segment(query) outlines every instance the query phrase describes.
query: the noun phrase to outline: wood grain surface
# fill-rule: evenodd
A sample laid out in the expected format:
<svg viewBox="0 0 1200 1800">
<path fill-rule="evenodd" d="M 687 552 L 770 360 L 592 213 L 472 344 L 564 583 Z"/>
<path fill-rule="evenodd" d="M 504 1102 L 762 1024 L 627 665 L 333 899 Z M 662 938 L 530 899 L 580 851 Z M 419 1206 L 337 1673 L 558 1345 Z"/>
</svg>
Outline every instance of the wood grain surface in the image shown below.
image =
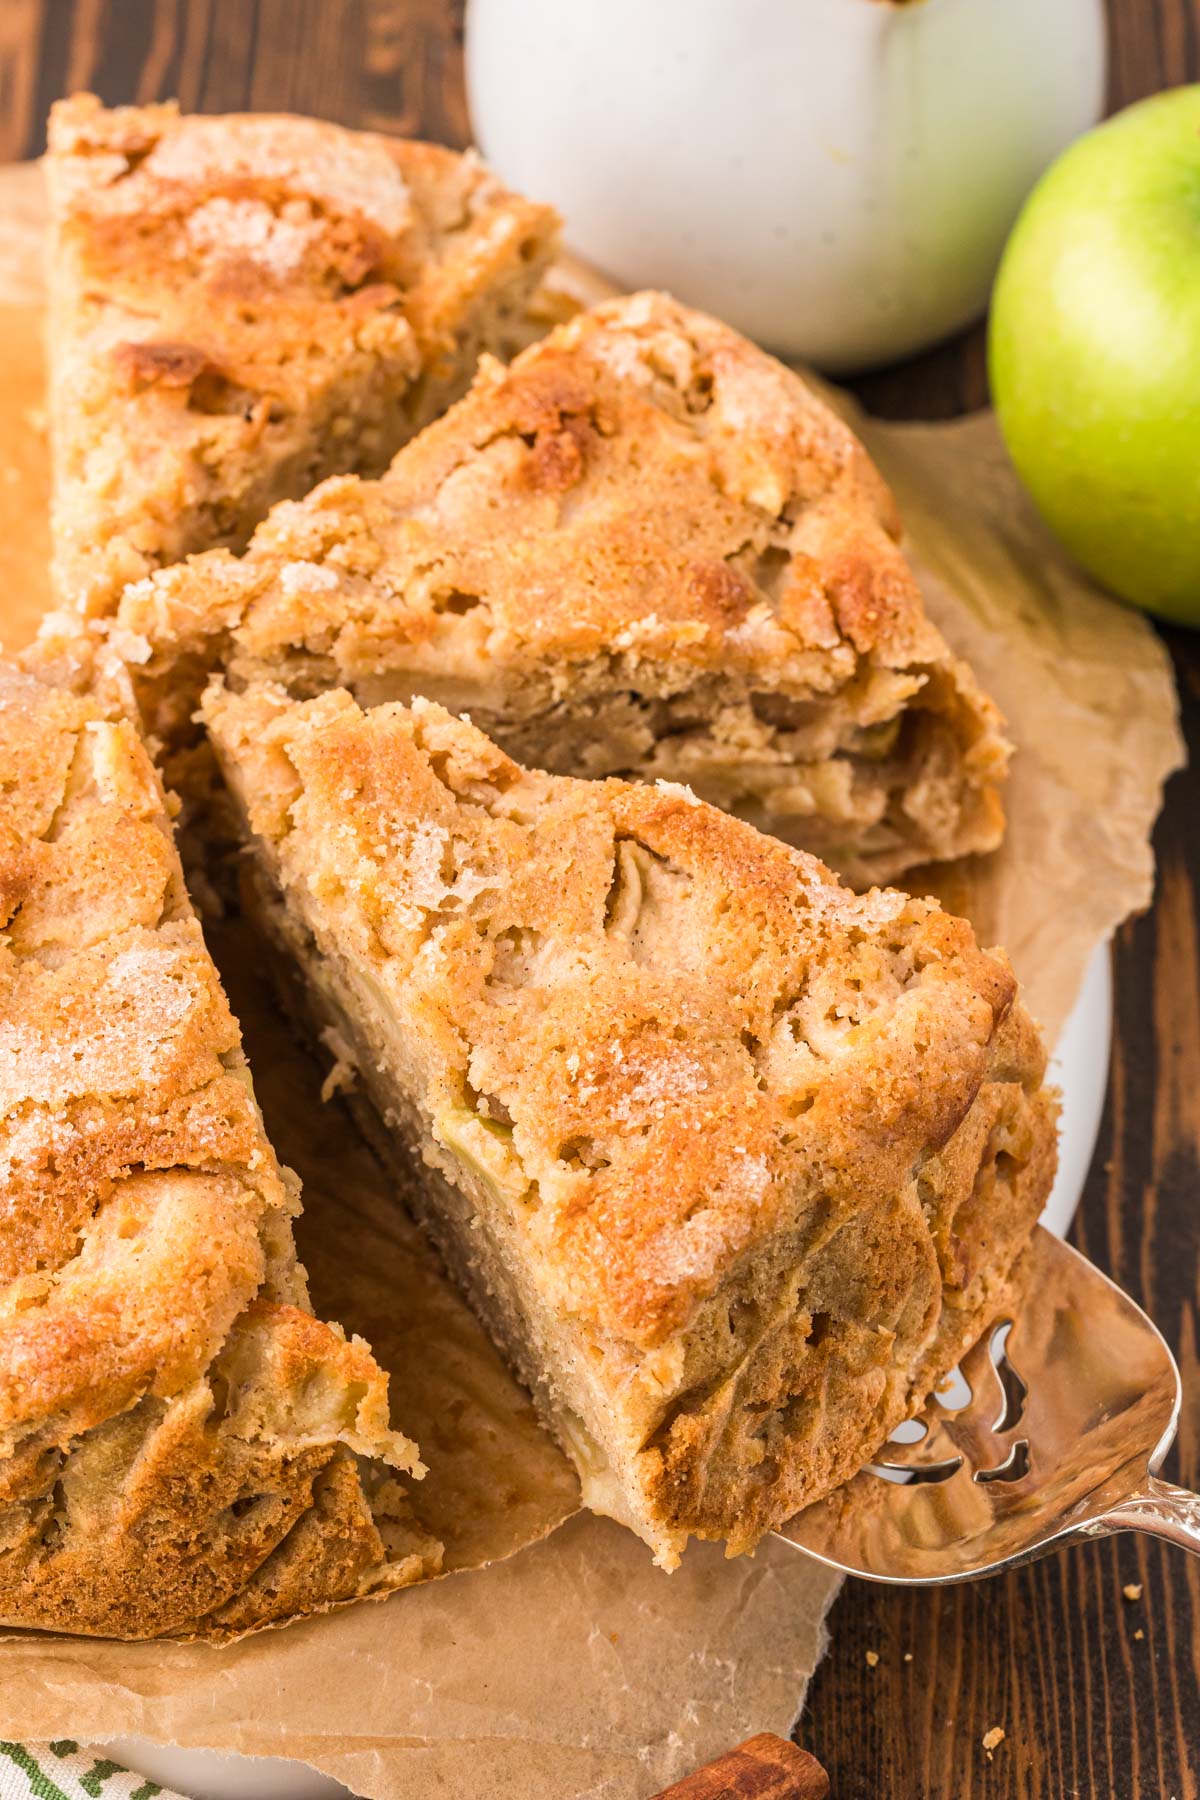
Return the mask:
<svg viewBox="0 0 1200 1800">
<path fill-rule="evenodd" d="M 1200 1800 L 1200 1562 L 1147 1542 L 1124 1538 L 1078 1549 L 1007 1578 L 941 1592 L 901 1592 L 848 1583 L 834 1610 L 831 1651 L 816 1675 L 799 1735 L 829 1771 L 834 1799 L 1065 1800 L 1067 1796 Z M 448 0 L 0 0 L 0 160 L 39 153 L 48 103 L 75 88 L 91 87 L 111 103 L 177 95 L 188 109 L 282 108 L 464 144 L 469 131 L 461 77 L 461 7 Z M 1161 878 L 1154 910 L 1122 931 L 1115 947 L 1116 1038 L 1109 1100 L 1074 1239 L 1149 1309 L 1180 1357 L 1186 1393 L 1178 1444 L 1166 1467 L 1171 1478 L 1200 1486 L 1200 1366 L 1197 1350 L 1200 1231 L 1200 635 L 1167 633 L 1178 671 L 1192 762 L 1171 784 L 1156 840 Z M 1200 0 L 1110 0 L 1112 105 L 1200 76 Z M 858 384 L 867 404 L 891 416 L 950 416 L 987 399 L 982 334 L 978 328 L 945 347 Z M 982 1741 L 994 1726 L 1006 1734 L 988 1753 Z"/>
</svg>

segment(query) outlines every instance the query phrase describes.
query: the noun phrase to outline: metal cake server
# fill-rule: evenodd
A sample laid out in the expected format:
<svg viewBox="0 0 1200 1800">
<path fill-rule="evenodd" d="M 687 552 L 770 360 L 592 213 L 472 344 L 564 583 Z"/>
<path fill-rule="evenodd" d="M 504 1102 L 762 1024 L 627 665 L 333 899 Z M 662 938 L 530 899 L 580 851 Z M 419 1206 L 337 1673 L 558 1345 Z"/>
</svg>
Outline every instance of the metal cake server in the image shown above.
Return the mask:
<svg viewBox="0 0 1200 1800">
<path fill-rule="evenodd" d="M 1200 1554 L 1200 1496 L 1159 1479 L 1156 1473 L 1176 1434 L 1181 1398 L 1180 1374 L 1165 1340 L 1142 1310 L 1080 1254 L 1039 1227 L 1031 1246 L 1032 1268 L 1019 1316 L 996 1318 L 964 1360 L 957 1378 L 851 1482 L 795 1517 L 776 1534 L 832 1567 L 881 1582 L 929 1586 L 969 1580 L 1032 1560 L 1073 1541 L 1128 1530 L 1145 1531 Z"/>
</svg>

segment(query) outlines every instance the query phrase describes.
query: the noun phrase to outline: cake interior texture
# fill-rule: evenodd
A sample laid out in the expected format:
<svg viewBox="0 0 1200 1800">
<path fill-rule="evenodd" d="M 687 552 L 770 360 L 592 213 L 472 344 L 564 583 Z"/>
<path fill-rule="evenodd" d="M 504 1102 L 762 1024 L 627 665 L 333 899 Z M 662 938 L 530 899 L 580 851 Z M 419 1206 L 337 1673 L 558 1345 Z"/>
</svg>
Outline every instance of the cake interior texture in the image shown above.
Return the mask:
<svg viewBox="0 0 1200 1800">
<path fill-rule="evenodd" d="M 129 1638 L 178 1633 L 221 1636 L 422 1578 L 439 1567 L 441 1548 L 411 1518 L 403 1477 L 421 1474 L 415 1446 L 390 1424 L 386 1380 L 365 1343 L 312 1316 L 291 1233 L 298 1186 L 267 1143 L 238 1031 L 186 895 L 162 790 L 136 731 L 83 653 L 63 656 L 0 665 L 0 1587 L 0 1624 Z"/>
<path fill-rule="evenodd" d="M 335 477 L 303 501 L 277 506 L 240 558 L 215 550 L 127 588 L 112 639 L 129 664 L 149 732 L 172 752 L 185 790 L 195 708 L 208 671 L 220 668 L 233 688 L 272 679 L 300 699 L 342 685 L 365 705 L 424 696 L 463 710 L 516 760 L 557 773 L 676 780 L 768 832 L 821 856 L 855 887 L 894 880 L 915 865 L 995 848 L 1004 830 L 1000 793 L 1009 752 L 997 710 L 933 625 L 900 547 L 892 499 L 856 437 L 797 376 L 723 325 L 659 294 L 611 301 L 562 325 L 506 368 L 486 357 L 467 397 L 401 451 L 380 481 Z"/>
<path fill-rule="evenodd" d="M 289 116 L 182 117 L 173 104 L 105 109 L 89 95 L 56 104 L 50 119 L 50 407 L 54 456 L 55 576 L 61 597 L 94 617 L 110 612 L 124 583 L 215 543 L 241 548 L 273 501 L 304 494 L 323 477 L 345 469 L 378 475 L 400 444 L 466 389 L 481 349 L 508 356 L 542 329 L 529 316 L 530 301 L 555 248 L 557 221 L 551 210 L 509 193 L 474 156 Z"/>
<path fill-rule="evenodd" d="M 1054 1166 L 1054 1102 L 1043 1086 L 1044 1054 L 1003 956 L 980 951 L 966 923 L 893 890 L 854 896 L 819 863 L 671 786 L 584 781 L 524 770 L 476 728 L 428 700 L 363 708 L 345 690 L 298 702 L 278 686 L 230 687 L 215 681 L 205 697 L 205 721 L 248 835 L 251 903 L 261 927 L 300 973 L 315 1028 L 353 1071 L 423 1220 L 579 1470 L 588 1504 L 629 1524 L 670 1567 L 693 1534 L 742 1550 L 857 1470 L 1012 1295 L 1022 1250 L 1047 1193 Z"/>
</svg>

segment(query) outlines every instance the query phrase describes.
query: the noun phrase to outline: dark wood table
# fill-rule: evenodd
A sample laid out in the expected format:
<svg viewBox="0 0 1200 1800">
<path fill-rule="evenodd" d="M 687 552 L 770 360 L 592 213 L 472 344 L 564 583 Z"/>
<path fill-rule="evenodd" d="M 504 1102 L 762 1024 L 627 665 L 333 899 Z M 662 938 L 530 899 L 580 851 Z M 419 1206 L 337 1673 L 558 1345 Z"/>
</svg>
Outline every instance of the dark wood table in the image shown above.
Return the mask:
<svg viewBox="0 0 1200 1800">
<path fill-rule="evenodd" d="M 799 1736 L 828 1766 L 835 1800 L 1101 1797 L 1192 1800 L 1200 1798 L 1200 1562 L 1148 1542 L 1124 1538 L 1078 1549 L 1007 1578 L 942 1592 L 894 1591 L 849 1582 L 835 1605 L 830 1653 L 815 1676 Z M 188 110 L 289 109 L 464 145 L 470 135 L 461 79 L 461 7 L 452 0 L 0 0 L 0 160 L 38 154 L 50 101 L 83 86 L 113 103 L 176 95 Z M 1073 1239 L 1146 1306 L 1176 1349 L 1187 1390 L 1179 1438 L 1166 1474 L 1200 1486 L 1200 925 L 1200 636 L 1170 631 L 1193 763 L 1171 783 L 1156 837 L 1160 881 L 1153 911 L 1122 929 L 1115 946 L 1116 1034 L 1108 1105 Z M 1108 0 L 1112 33 L 1112 105 L 1200 77 L 1200 0 Z M 948 416 L 986 402 L 982 333 L 978 329 L 942 349 L 858 383 L 866 404 L 893 417 Z M 989 1764 L 980 1739 L 997 1724 L 1008 1734 Z M 1125 1584 L 1141 1585 L 1139 1601 L 1122 1599 Z"/>
</svg>

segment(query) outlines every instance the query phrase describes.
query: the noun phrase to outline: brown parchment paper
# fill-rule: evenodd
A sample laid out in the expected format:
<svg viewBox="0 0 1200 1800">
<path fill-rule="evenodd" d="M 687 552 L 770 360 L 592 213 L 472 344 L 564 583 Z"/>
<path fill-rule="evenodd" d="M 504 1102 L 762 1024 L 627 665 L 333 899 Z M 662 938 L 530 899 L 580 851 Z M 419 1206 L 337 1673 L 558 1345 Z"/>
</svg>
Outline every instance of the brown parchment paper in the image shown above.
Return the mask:
<svg viewBox="0 0 1200 1800">
<path fill-rule="evenodd" d="M 320 1105 L 318 1069 L 288 1038 L 241 926 L 217 930 L 213 943 L 242 1023 L 270 1131 L 305 1183 L 307 1210 L 298 1231 L 316 1306 L 368 1335 L 393 1373 L 397 1417 L 417 1438 L 432 1472 L 415 1496 L 425 1522 L 445 1540 L 452 1574 L 441 1581 L 217 1649 L 198 1644 L 119 1645 L 25 1633 L 0 1640 L 0 1736 L 92 1740 L 130 1734 L 195 1747 L 302 1758 L 376 1800 L 433 1795 L 639 1800 L 754 1729 L 787 1730 L 819 1655 L 834 1578 L 775 1540 L 735 1563 L 710 1546 L 694 1546 L 672 1577 L 654 1570 L 642 1545 L 613 1524 L 578 1514 L 573 1479 L 462 1304 L 441 1280 L 337 1102 Z M 1055 549 L 1021 496 L 987 416 L 950 427 L 894 427 L 855 419 L 898 493 L 931 612 L 1006 710 L 1019 751 L 1009 791 L 1009 840 L 997 856 L 937 877 L 947 899 L 971 913 L 987 938 L 1007 941 L 1036 1012 L 1056 1032 L 1092 950 L 1124 915 L 1148 900 L 1152 873 L 1148 841 L 1163 779 L 1181 756 L 1168 663 L 1150 627 L 1099 594 Z M 49 600 L 39 328 L 41 206 L 34 172 L 0 170 L 0 637 L 9 648 L 27 640 Z"/>
</svg>

